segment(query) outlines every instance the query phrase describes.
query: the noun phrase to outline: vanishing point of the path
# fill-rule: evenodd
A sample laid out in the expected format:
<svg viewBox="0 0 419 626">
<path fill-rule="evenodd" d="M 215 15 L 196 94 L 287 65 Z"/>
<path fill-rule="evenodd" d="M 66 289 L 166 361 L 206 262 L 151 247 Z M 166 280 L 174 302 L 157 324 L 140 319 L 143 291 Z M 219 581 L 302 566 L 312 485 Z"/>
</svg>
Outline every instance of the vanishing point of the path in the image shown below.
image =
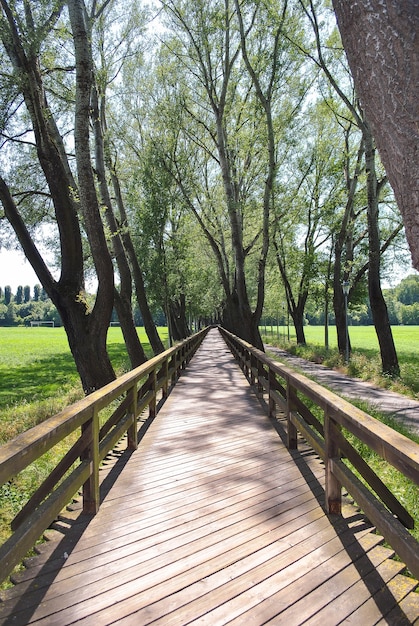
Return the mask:
<svg viewBox="0 0 419 626">
<path fill-rule="evenodd" d="M 118 460 L 104 470 L 105 499 L 97 515 L 87 523 L 86 518 L 69 509 L 55 525 L 71 527 L 59 538 L 54 535 L 38 549 L 41 554 L 30 559 L 18 582 L 0 604 L 0 624 L 80 625 L 93 626 L 113 624 L 139 626 L 151 623 L 165 625 L 201 624 L 206 625 L 317 624 L 332 626 L 340 623 L 361 625 L 418 623 L 419 596 L 412 592 L 416 583 L 401 574 L 403 565 L 391 559 L 391 554 L 351 502 L 344 505 L 344 516 L 331 521 L 322 509 L 324 467 L 310 450 L 301 446 L 299 452 L 289 453 L 282 441 L 282 417 L 273 423 L 268 419 L 217 330 L 211 330 L 152 424 L 147 428 L 135 453 L 120 451 Z"/>
</svg>

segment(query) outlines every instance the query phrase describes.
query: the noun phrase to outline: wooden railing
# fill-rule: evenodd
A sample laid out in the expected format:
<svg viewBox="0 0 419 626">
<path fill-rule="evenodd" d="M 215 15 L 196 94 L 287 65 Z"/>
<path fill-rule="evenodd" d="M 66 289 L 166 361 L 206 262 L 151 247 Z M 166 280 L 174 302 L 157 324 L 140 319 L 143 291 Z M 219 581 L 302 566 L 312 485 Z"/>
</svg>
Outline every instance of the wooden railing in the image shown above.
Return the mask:
<svg viewBox="0 0 419 626">
<path fill-rule="evenodd" d="M 222 334 L 248 380 L 260 396 L 266 395 L 269 416 L 275 419 L 277 408 L 286 414 L 287 430 L 287 442 L 289 449 L 297 449 L 297 430 L 325 463 L 325 496 L 327 512 L 331 514 L 341 514 L 342 486 L 347 490 L 364 513 L 384 537 L 415 577 L 419 579 L 419 544 L 406 529 L 414 526 L 413 518 L 359 454 L 347 439 L 347 432 L 352 434 L 405 476 L 419 485 L 419 445 L 373 418 L 343 399 L 302 375 L 270 358 L 262 352 L 225 330 L 220 328 Z M 323 420 L 316 417 L 310 408 L 313 404 L 321 409 Z M 363 478 L 362 482 L 356 475 L 354 470 Z"/>
<path fill-rule="evenodd" d="M 126 433 L 128 449 L 137 449 L 138 417 L 147 408 L 146 418 L 154 418 L 158 407 L 158 398 L 165 398 L 209 330 L 205 329 L 196 334 L 65 409 L 61 412 L 20 435 L 0 448 L 0 486 L 9 481 L 67 437 L 73 437 L 72 446 L 16 516 L 11 525 L 13 533 L 0 548 L 1 580 L 5 579 L 33 546 L 62 510 L 81 489 L 83 498 L 83 511 L 94 515 L 100 507 L 99 482 L 99 465 Z"/>
</svg>

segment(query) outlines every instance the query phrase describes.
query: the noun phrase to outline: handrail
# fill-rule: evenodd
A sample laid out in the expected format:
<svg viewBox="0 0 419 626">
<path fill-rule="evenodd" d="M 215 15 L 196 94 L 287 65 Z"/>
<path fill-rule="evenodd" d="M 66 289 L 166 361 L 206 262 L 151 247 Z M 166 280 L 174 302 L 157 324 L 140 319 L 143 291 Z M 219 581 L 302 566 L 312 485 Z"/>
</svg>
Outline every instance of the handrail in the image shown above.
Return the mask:
<svg viewBox="0 0 419 626">
<path fill-rule="evenodd" d="M 148 406 L 148 418 L 152 419 L 158 410 L 157 397 L 165 399 L 210 328 L 206 328 L 134 369 L 13 439 L 0 448 L 0 486 L 9 481 L 47 452 L 70 435 L 76 438 L 75 442 L 13 520 L 11 526 L 13 533 L 0 548 L 1 582 L 8 576 L 78 491 L 82 489 L 84 513 L 95 514 L 100 506 L 99 481 L 99 468 L 101 462 L 123 436 L 127 433 L 127 447 L 133 450 L 137 448 L 138 432 L 138 417 Z M 100 412 L 114 403 L 118 403 L 111 415 L 101 424 Z"/>
<path fill-rule="evenodd" d="M 289 449 L 297 449 L 297 430 L 325 463 L 325 487 L 326 509 L 328 514 L 341 514 L 343 485 L 416 578 L 419 578 L 419 543 L 405 528 L 413 528 L 414 520 L 408 512 L 373 471 L 346 438 L 344 429 L 366 444 L 386 461 L 411 480 L 419 485 L 419 444 L 400 434 L 320 385 L 268 356 L 248 343 L 220 327 L 221 333 L 251 385 L 255 387 L 259 396 L 267 395 L 269 417 L 274 419 L 278 406 L 287 416 L 287 444 Z M 323 425 L 304 402 L 308 400 L 321 408 L 324 416 Z M 368 487 L 357 477 L 352 468 L 360 474 Z"/>
</svg>

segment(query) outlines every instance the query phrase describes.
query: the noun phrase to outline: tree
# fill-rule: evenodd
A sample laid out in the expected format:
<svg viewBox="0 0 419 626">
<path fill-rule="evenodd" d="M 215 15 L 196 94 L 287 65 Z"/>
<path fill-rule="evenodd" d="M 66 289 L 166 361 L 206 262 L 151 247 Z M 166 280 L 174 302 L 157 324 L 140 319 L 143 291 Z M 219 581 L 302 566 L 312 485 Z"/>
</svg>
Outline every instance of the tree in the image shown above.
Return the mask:
<svg viewBox="0 0 419 626">
<path fill-rule="evenodd" d="M 288 4 L 286 0 L 282 5 L 280 21 L 277 20 L 277 6 L 273 12 L 271 7 L 267 6 L 267 11 L 263 11 L 262 5 L 251 6 L 245 27 L 245 14 L 240 5 L 239 1 L 235 0 L 235 5 L 239 27 L 241 51 L 245 66 L 250 76 L 257 98 L 265 116 L 266 126 L 266 168 L 263 196 L 262 245 L 258 266 L 258 285 L 257 306 L 253 314 L 255 322 L 259 325 L 265 296 L 265 280 L 266 264 L 269 246 L 269 225 L 274 197 L 274 184 L 278 167 L 273 105 L 274 96 L 278 96 L 277 91 L 278 75 L 281 71 L 281 54 L 282 50 L 281 41 L 285 41 L 283 34 L 284 23 L 286 18 Z M 265 58 L 269 58 L 269 63 L 263 62 Z M 258 54 L 252 54 L 256 47 Z M 256 41 L 251 40 L 253 34 Z"/>
<path fill-rule="evenodd" d="M 10 80 L 17 96 L 21 93 L 30 121 L 37 155 L 48 189 L 53 206 L 59 236 L 61 257 L 61 274 L 59 280 L 54 279 L 34 242 L 13 196 L 14 188 L 4 177 L 0 177 L 0 198 L 7 216 L 29 261 L 58 310 L 66 330 L 69 343 L 85 392 L 88 393 L 113 379 L 115 375 L 106 350 L 106 336 L 113 305 L 114 278 L 112 262 L 108 251 L 100 214 L 100 209 L 91 162 L 90 145 L 90 112 L 92 81 L 92 56 L 85 21 L 85 8 L 82 0 L 68 0 L 68 6 L 74 51 L 73 64 L 75 68 L 74 143 L 77 184 L 68 158 L 65 144 L 53 111 L 49 104 L 44 79 L 55 66 L 54 54 L 43 55 L 44 43 L 60 20 L 63 4 L 54 2 L 33 6 L 26 3 L 21 14 L 5 0 L 1 0 L 1 39 L 10 64 Z M 99 284 L 94 306 L 90 310 L 85 294 L 81 221 L 87 237 Z"/>
<path fill-rule="evenodd" d="M 410 275 L 402 280 L 398 286 L 394 290 L 396 296 L 398 301 L 405 305 L 410 305 L 419 302 L 419 276 L 415 275 Z"/>
<path fill-rule="evenodd" d="M 235 3 L 213 0 L 209 2 L 188 3 L 171 1 L 163 3 L 171 17 L 170 27 L 175 36 L 167 37 L 165 44 L 173 66 L 168 83 L 178 85 L 176 127 L 181 123 L 181 132 L 173 131 L 173 142 L 166 154 L 166 162 L 184 196 L 185 203 L 198 221 L 215 257 L 224 294 L 222 321 L 226 327 L 258 347 L 263 348 L 258 328 L 264 299 L 266 261 L 268 253 L 270 216 L 274 200 L 275 177 L 281 144 L 280 135 L 300 103 L 301 78 L 299 65 L 289 52 L 289 44 L 283 34 L 283 29 L 296 27 L 293 22 L 288 23 L 287 2 L 281 3 L 279 22 L 277 6 L 266 3 Z"/>
<path fill-rule="evenodd" d="M 223 202 L 230 236 L 232 270 L 230 275 L 225 275 L 225 268 L 219 267 L 225 292 L 223 322 L 225 326 L 258 347 L 263 348 L 258 326 L 259 306 L 252 312 L 246 277 L 246 246 L 244 242 L 245 230 L 245 200 L 242 195 L 245 186 L 241 182 L 243 172 L 241 158 L 237 148 L 239 141 L 237 130 L 246 118 L 234 109 L 234 100 L 242 98 L 243 93 L 238 88 L 239 75 L 236 70 L 240 53 L 240 39 L 232 24 L 233 11 L 227 0 L 223 2 L 214 0 L 208 3 L 201 0 L 193 4 L 177 1 L 164 2 L 165 7 L 171 19 L 171 26 L 178 39 L 165 42 L 175 56 L 183 71 L 182 82 L 184 89 L 182 95 L 189 118 L 182 130 L 189 144 L 195 144 L 194 153 L 202 149 L 203 166 L 207 174 L 207 183 L 211 177 L 210 187 L 217 179 L 217 186 L 221 184 L 223 196 L 217 197 L 217 203 Z M 179 179 L 179 150 L 176 163 L 172 162 L 170 168 L 184 194 L 184 199 L 202 227 L 214 252 L 220 260 L 220 251 L 215 237 L 197 204 L 198 200 L 194 192 L 194 200 L 189 192 L 190 184 L 185 185 L 186 178 Z M 178 139 L 178 148 L 182 148 L 183 137 Z M 205 181 L 201 180 L 200 187 L 205 188 Z M 209 199 L 208 210 L 213 202 Z M 249 86 L 244 85 L 245 94 Z"/>
<path fill-rule="evenodd" d="M 16 294 L 14 299 L 15 303 L 19 305 L 23 303 L 23 286 L 19 285 L 17 288 Z"/>
<path fill-rule="evenodd" d="M 417 2 L 410 0 L 399 0 L 354 2 L 350 0 L 332 0 L 340 32 L 357 91 L 377 144 L 379 152 L 403 218 L 414 267 L 419 270 L 419 191 L 417 183 L 417 173 L 419 169 L 419 135 L 417 86 L 419 82 L 419 49 L 417 42 L 419 27 L 419 7 Z"/>
<path fill-rule="evenodd" d="M 375 327 L 379 343 L 383 372 L 392 376 L 397 376 L 400 372 L 386 304 L 382 291 L 380 277 L 380 263 L 382 251 L 380 241 L 379 226 L 379 195 L 387 179 L 377 180 L 375 150 L 375 146 L 370 124 L 363 111 L 358 109 L 357 105 L 345 94 L 344 90 L 332 73 L 323 53 L 317 12 L 312 0 L 308 4 L 309 8 L 305 7 L 303 0 L 299 1 L 311 24 L 315 35 L 317 59 L 311 54 L 309 55 L 323 71 L 333 89 L 345 105 L 356 124 L 362 133 L 363 145 L 363 151 L 365 155 L 365 169 L 367 177 L 367 210 L 369 247 L 368 280 L 370 303 Z M 342 304 L 339 295 L 340 289 L 335 275 L 335 290 L 339 290 L 334 296 L 335 310 L 340 350 L 343 338 L 345 345 L 348 340 L 347 333 L 342 331 L 340 323 L 343 319 Z M 399 230 L 397 228 L 392 237 L 396 236 Z"/>
<path fill-rule="evenodd" d="M 139 206 L 136 223 L 137 231 L 137 256 L 143 268 L 148 291 L 154 300 L 165 312 L 171 340 L 179 340 L 190 334 L 190 324 L 192 317 L 199 326 L 199 320 L 213 321 L 216 312 L 221 310 L 222 297 L 217 279 L 217 269 L 199 225 L 185 205 L 184 198 L 171 174 L 167 171 L 159 150 L 151 140 L 142 146 L 139 171 L 141 177 L 132 192 L 132 198 Z"/>
<path fill-rule="evenodd" d="M 11 288 L 8 284 L 4 289 L 4 303 L 5 305 L 9 305 L 11 301 L 12 297 L 12 293 Z"/>
<path fill-rule="evenodd" d="M 341 176 L 338 167 L 340 155 L 338 150 L 339 144 L 334 121 L 330 114 L 330 110 L 319 102 L 305 108 L 303 118 L 294 133 L 303 134 L 306 139 L 305 144 L 297 151 L 291 149 L 288 157 L 281 167 L 281 194 L 276 202 L 278 206 L 273 237 L 276 258 L 285 290 L 288 310 L 293 320 L 298 344 L 305 344 L 304 323 L 304 311 L 313 282 L 318 276 L 321 256 L 330 244 L 331 236 L 331 223 L 336 211 L 336 206 L 341 196 Z"/>
<path fill-rule="evenodd" d="M 116 295 L 115 304 L 129 351 L 132 355 L 131 362 L 144 360 L 145 356 L 140 345 L 132 320 L 132 283 L 134 283 L 136 297 L 146 332 L 155 355 L 165 350 L 158 333 L 150 309 L 145 291 L 144 278 L 136 256 L 131 235 L 130 222 L 118 167 L 122 160 L 118 152 L 125 153 L 127 145 L 131 143 L 132 138 L 121 133 L 122 120 L 125 116 L 121 98 L 127 97 L 127 92 L 138 91 L 138 86 L 128 78 L 131 73 L 130 65 L 141 66 L 142 31 L 147 13 L 133 2 L 128 8 L 125 2 L 118 5 L 112 2 L 94 23 L 96 69 L 95 75 L 98 92 L 94 107 L 93 120 L 95 131 L 96 152 L 95 150 L 96 168 L 108 231 L 110 235 L 110 247 L 118 268 L 119 284 Z M 127 179 L 130 171 L 125 170 L 122 178 Z M 122 141 L 117 141 L 117 132 L 122 136 Z M 108 102 L 117 102 L 114 106 Z M 122 76 L 122 80 L 114 80 Z M 120 151 L 116 146 L 118 142 Z"/>
<path fill-rule="evenodd" d="M 105 155 L 105 143 L 104 136 L 106 132 L 105 111 L 105 85 L 102 85 L 101 105 L 99 107 L 99 99 L 97 90 L 101 86 L 95 85 L 92 90 L 92 122 L 94 130 L 95 150 L 95 169 L 99 185 L 99 192 L 107 223 L 110 233 L 110 239 L 109 246 L 113 257 L 116 261 L 119 275 L 119 285 L 115 285 L 114 302 L 132 367 L 134 368 L 144 363 L 147 359 L 135 326 L 132 307 L 132 277 L 115 216 L 106 174 Z"/>
</svg>

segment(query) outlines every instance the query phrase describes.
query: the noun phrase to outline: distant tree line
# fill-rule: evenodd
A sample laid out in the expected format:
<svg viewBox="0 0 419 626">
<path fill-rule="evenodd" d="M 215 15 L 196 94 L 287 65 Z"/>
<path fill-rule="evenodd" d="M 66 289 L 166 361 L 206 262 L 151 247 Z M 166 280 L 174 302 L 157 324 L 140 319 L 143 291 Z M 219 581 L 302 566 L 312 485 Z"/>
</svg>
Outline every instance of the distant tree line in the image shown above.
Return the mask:
<svg viewBox="0 0 419 626">
<path fill-rule="evenodd" d="M 390 322 L 393 326 L 398 325 L 419 325 L 419 275 L 409 275 L 393 288 L 385 289 L 384 291 Z M 359 289 L 349 306 L 348 313 L 349 323 L 354 326 L 358 325 L 362 326 L 373 325 L 373 318 L 365 286 Z M 308 301 L 305 312 L 305 325 L 325 325 L 325 310 L 322 302 L 313 298 Z M 273 304 L 264 311 L 262 324 L 269 325 L 279 323 L 279 325 L 287 325 L 287 313 L 285 307 L 279 307 L 275 313 Z M 334 312 L 330 312 L 328 321 L 330 325 L 335 325 Z"/>
<path fill-rule="evenodd" d="M 54 326 L 62 326 L 62 321 L 56 308 L 49 297 L 44 288 L 37 284 L 32 291 L 30 286 L 18 286 L 14 295 L 10 286 L 0 287 L 0 326 L 20 326 L 18 325 L 30 326 L 32 322 L 54 322 Z M 161 326 L 166 326 L 166 319 L 164 314 L 161 310 L 156 310 L 153 315 L 156 325 Z M 143 318 L 138 306 L 134 306 L 133 315 L 136 326 L 144 326 Z M 112 323 L 119 323 L 116 310 L 114 308 L 111 318 Z M 88 296 L 93 300 L 94 296 Z"/>
<path fill-rule="evenodd" d="M 14 295 L 10 286 L 0 287 L 0 326 L 30 325 L 33 321 L 53 321 L 55 326 L 61 326 L 62 322 L 57 310 L 43 288 L 39 285 L 35 285 L 32 294 L 30 286 L 18 286 Z M 391 325 L 419 325 L 419 275 L 409 275 L 396 286 L 385 290 L 385 294 Z M 370 306 L 365 289 L 359 291 L 358 297 L 349 306 L 349 320 L 351 325 L 373 325 L 373 320 Z M 325 321 L 324 307 L 320 306 L 316 299 L 312 298 L 307 304 L 305 318 L 305 324 L 316 325 L 324 325 Z M 276 307 L 268 306 L 264 311 L 262 324 L 274 324 L 287 325 L 287 316 L 285 307 L 279 308 L 275 313 L 269 312 Z M 153 319 L 157 326 L 167 326 L 165 314 L 160 310 L 156 310 L 153 314 Z M 135 305 L 133 315 L 136 326 L 143 326 L 143 320 L 139 308 Z M 111 323 L 118 323 L 118 317 L 115 309 L 111 318 Z M 335 321 L 332 313 L 329 317 L 329 324 L 334 325 Z"/>
<path fill-rule="evenodd" d="M 6 326 L 29 325 L 34 321 L 53 321 L 55 326 L 61 326 L 61 320 L 56 308 L 46 293 L 45 289 L 39 285 L 35 285 L 32 292 L 30 286 L 18 286 L 14 295 L 10 286 L 0 287 L 0 326 Z"/>
</svg>

